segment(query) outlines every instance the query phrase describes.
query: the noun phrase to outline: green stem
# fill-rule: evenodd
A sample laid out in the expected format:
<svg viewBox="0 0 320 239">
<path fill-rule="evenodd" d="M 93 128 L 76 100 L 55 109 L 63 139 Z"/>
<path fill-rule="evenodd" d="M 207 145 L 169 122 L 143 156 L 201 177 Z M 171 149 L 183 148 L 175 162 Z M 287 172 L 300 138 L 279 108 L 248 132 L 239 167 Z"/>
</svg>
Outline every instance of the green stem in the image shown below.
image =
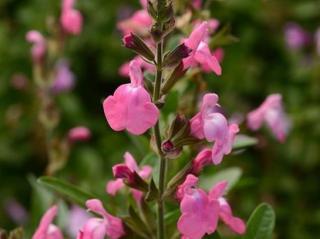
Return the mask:
<svg viewBox="0 0 320 239">
<path fill-rule="evenodd" d="M 158 235 L 158 239 L 164 239 L 164 235 L 165 231 L 164 226 L 164 209 L 163 194 L 165 186 L 166 164 L 166 159 L 161 149 L 161 141 L 162 143 L 160 131 L 159 122 L 157 122 L 157 123 L 154 127 L 154 136 L 158 152 L 160 159 L 159 185 L 158 211 L 158 229 L 157 231 Z M 156 66 L 157 70 L 153 94 L 153 101 L 156 102 L 158 101 L 160 97 L 160 93 L 162 78 L 162 71 L 163 49 L 163 41 L 160 41 L 157 45 L 157 52 L 156 59 L 157 57 Z"/>
</svg>

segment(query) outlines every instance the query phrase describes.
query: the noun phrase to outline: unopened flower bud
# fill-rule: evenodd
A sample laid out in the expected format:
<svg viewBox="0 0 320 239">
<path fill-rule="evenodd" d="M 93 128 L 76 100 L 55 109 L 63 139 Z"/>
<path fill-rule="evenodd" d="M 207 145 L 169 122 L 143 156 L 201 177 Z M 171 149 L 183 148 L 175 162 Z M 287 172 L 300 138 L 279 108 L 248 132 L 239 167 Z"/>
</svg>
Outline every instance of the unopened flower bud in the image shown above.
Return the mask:
<svg viewBox="0 0 320 239">
<path fill-rule="evenodd" d="M 162 84 L 161 89 L 161 93 L 163 94 L 167 94 L 170 90 L 178 81 L 184 75 L 186 71 L 184 68 L 184 67 L 183 63 L 180 63 L 174 70 L 171 74 L 169 78 Z"/>
<path fill-rule="evenodd" d="M 80 126 L 76 127 L 75 127 L 69 130 L 68 137 L 68 139 L 72 142 L 80 142 L 89 140 L 91 138 L 91 134 L 90 130 L 86 127 Z"/>
<path fill-rule="evenodd" d="M 125 47 L 131 49 L 144 58 L 149 61 L 153 61 L 155 57 L 153 52 L 152 51 L 142 39 L 136 35 L 132 33 L 130 33 L 123 37 L 123 43 Z"/>
<path fill-rule="evenodd" d="M 172 159 L 177 158 L 180 154 L 182 150 L 182 149 L 180 146 L 179 148 L 175 147 L 175 145 L 169 140 L 167 140 L 162 143 L 162 150 L 166 155 L 168 158 Z"/>
</svg>

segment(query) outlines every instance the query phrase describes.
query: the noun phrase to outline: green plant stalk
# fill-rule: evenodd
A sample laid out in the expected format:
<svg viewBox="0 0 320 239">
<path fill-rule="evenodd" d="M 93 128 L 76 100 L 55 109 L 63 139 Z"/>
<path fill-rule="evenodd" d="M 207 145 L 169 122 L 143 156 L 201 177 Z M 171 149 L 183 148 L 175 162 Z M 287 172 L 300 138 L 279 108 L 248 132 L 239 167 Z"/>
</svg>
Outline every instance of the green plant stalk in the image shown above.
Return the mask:
<svg viewBox="0 0 320 239">
<path fill-rule="evenodd" d="M 160 131 L 159 124 L 158 121 L 154 127 L 154 137 L 160 159 L 160 164 L 159 183 L 159 187 L 158 210 L 158 214 L 157 229 L 158 239 L 164 239 L 164 209 L 163 194 L 165 185 L 166 165 L 166 159 L 161 149 L 161 141 L 162 143 Z M 163 41 L 157 42 L 157 46 L 156 59 L 157 57 L 156 66 L 157 70 L 156 75 L 153 94 L 153 101 L 156 102 L 160 99 L 160 93 L 162 78 L 162 74 L 163 68 L 162 70 L 163 50 Z"/>
</svg>

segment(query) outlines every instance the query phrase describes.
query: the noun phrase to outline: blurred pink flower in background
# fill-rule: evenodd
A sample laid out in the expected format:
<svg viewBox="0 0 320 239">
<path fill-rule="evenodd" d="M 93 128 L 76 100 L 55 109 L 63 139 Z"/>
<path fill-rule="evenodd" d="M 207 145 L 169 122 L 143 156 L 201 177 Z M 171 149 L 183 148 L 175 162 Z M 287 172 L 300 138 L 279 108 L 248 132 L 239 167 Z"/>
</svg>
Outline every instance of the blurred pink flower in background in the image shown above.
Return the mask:
<svg viewBox="0 0 320 239">
<path fill-rule="evenodd" d="M 301 26 L 295 23 L 291 22 L 286 24 L 284 32 L 285 36 L 285 40 L 287 45 L 290 49 L 294 49 L 294 50 L 302 48 L 310 42 L 310 37 L 309 33 L 304 30 Z"/>
<path fill-rule="evenodd" d="M 55 205 L 50 208 L 47 211 L 43 216 L 38 227 L 36 231 L 32 237 L 32 239 L 63 239 L 63 235 L 60 229 L 52 223 L 58 211 L 58 207 Z"/>
<path fill-rule="evenodd" d="M 265 122 L 271 130 L 275 136 L 280 142 L 284 142 L 286 138 L 290 128 L 290 121 L 287 116 L 283 109 L 282 96 L 279 94 L 270 94 L 265 100 L 256 110 L 252 111 L 248 114 L 247 119 L 248 127 L 253 130 L 258 130 L 262 125 Z"/>
<path fill-rule="evenodd" d="M 62 28 L 66 33 L 74 35 L 78 35 L 81 33 L 82 29 L 83 19 L 81 14 L 78 10 L 74 9 L 75 0 L 62 0 L 62 10 L 60 18 L 60 21 Z"/>
<path fill-rule="evenodd" d="M 89 211 L 91 211 L 103 217 L 101 218 L 90 218 L 85 224 L 78 234 L 77 239 L 103 239 L 106 235 L 112 239 L 117 239 L 121 237 L 125 234 L 121 219 L 111 215 L 105 210 L 101 201 L 97 199 L 91 199 L 86 202 L 86 205 Z"/>
<path fill-rule="evenodd" d="M 84 126 L 77 126 L 79 127 L 75 127 L 69 130 L 68 134 L 68 138 L 70 142 L 80 142 L 89 140 L 91 137 L 91 133 L 90 129 Z"/>
<path fill-rule="evenodd" d="M 28 213 L 24 207 L 17 201 L 14 199 L 9 199 L 5 202 L 4 207 L 4 208 L 9 217 L 18 225 L 23 225 L 27 222 L 28 218 Z"/>
<path fill-rule="evenodd" d="M 139 62 L 133 60 L 130 64 L 130 77 L 131 83 L 122 85 L 117 88 L 113 95 L 106 98 L 103 103 L 103 107 L 106 118 L 111 128 L 116 131 L 128 130 L 131 133 L 135 135 L 140 135 L 144 133 L 149 129 L 155 125 L 158 120 L 159 115 L 159 111 L 155 104 L 151 102 L 151 98 L 148 92 L 144 87 L 143 82 L 143 74 Z"/>
<path fill-rule="evenodd" d="M 42 62 L 45 55 L 46 54 L 47 46 L 46 40 L 40 32 L 34 30 L 30 30 L 26 35 L 26 40 L 31 43 L 33 44 L 31 49 L 31 53 L 33 61 L 38 64 Z"/>
<path fill-rule="evenodd" d="M 131 17 L 121 21 L 117 23 L 117 28 L 121 31 L 123 35 L 126 35 L 132 32 L 133 32 L 139 35 L 144 36 L 149 35 L 149 31 L 152 25 L 152 19 L 148 13 L 146 9 L 147 7 L 147 1 L 145 0 L 140 0 L 141 6 L 142 4 L 143 9 L 141 10 L 136 11 Z"/>
<path fill-rule="evenodd" d="M 63 59 L 61 60 L 59 60 L 55 68 L 55 76 L 54 80 L 52 84 L 51 91 L 56 94 L 69 91 L 72 90 L 75 84 L 75 77 L 72 71 L 70 70 L 68 61 L 67 61 Z"/>
<path fill-rule="evenodd" d="M 19 73 L 15 73 L 12 77 L 10 82 L 13 88 L 17 90 L 26 90 L 28 87 L 29 81 L 27 77 L 23 74 Z"/>
</svg>

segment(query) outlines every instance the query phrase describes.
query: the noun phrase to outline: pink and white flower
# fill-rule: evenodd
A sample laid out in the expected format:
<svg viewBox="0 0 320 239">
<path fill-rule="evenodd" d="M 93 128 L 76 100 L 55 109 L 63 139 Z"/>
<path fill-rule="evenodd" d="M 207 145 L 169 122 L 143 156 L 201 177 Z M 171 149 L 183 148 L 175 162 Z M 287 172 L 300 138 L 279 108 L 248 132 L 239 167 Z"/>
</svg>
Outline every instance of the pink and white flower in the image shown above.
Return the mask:
<svg viewBox="0 0 320 239">
<path fill-rule="evenodd" d="M 106 192 L 112 196 L 116 195 L 118 191 L 125 187 L 123 180 L 124 177 L 120 177 L 119 175 L 125 175 L 125 179 L 126 178 L 130 181 L 131 175 L 133 178 L 133 173 L 135 172 L 143 179 L 148 179 L 152 172 L 152 167 L 147 165 L 144 166 L 140 169 L 137 164 L 133 156 L 128 152 L 127 151 L 124 155 L 124 160 L 125 160 L 124 164 L 118 164 L 113 167 L 114 176 L 119 178 L 109 181 L 106 186 Z M 136 201 L 138 202 L 142 199 L 143 193 L 140 191 L 136 189 L 131 189 L 131 192 Z M 118 171 L 120 171 L 119 166 L 126 166 L 121 169 L 122 173 Z"/>
<path fill-rule="evenodd" d="M 58 207 L 55 205 L 50 208 L 47 211 L 43 216 L 37 229 L 34 234 L 33 233 L 32 239 L 63 239 L 63 235 L 61 231 L 56 225 L 52 224 L 53 221 L 58 211 Z"/>
<path fill-rule="evenodd" d="M 238 234 L 244 234 L 246 227 L 244 222 L 239 218 L 233 216 L 231 208 L 223 196 L 227 183 L 224 181 L 216 184 L 208 194 L 197 186 L 198 178 L 191 174 L 189 174 L 185 179 L 184 183 L 179 186 L 177 192 L 177 197 L 181 199 L 180 205 L 181 215 L 178 221 L 178 229 L 184 239 L 201 239 L 206 234 L 211 234 L 216 231 L 219 217 L 232 231 Z"/>
<path fill-rule="evenodd" d="M 151 103 L 151 97 L 143 85 L 143 76 L 139 62 L 133 60 L 130 64 L 130 77 L 131 83 L 122 85 L 116 89 L 114 95 L 106 98 L 103 103 L 103 107 L 106 118 L 111 128 L 116 131 L 128 130 L 131 133 L 135 135 L 140 135 L 144 133 L 149 129 L 155 125 L 159 117 L 159 111 L 155 104 Z"/>
<path fill-rule="evenodd" d="M 191 120 L 191 134 L 196 137 L 200 139 L 205 139 L 209 142 L 214 142 L 212 150 L 212 162 L 215 164 L 219 164 L 222 160 L 224 155 L 230 154 L 232 150 L 232 146 L 236 135 L 238 133 L 239 129 L 237 124 L 229 124 L 227 120 L 224 115 L 219 112 L 218 97 L 216 94 L 210 93 L 203 96 L 200 112 L 195 115 Z"/>
<path fill-rule="evenodd" d="M 104 208 L 101 201 L 97 199 L 91 199 L 86 202 L 86 207 L 87 205 L 88 210 L 102 216 L 102 218 L 90 218 L 79 232 L 77 238 L 78 239 L 102 239 L 107 236 L 112 239 L 117 239 L 123 236 L 125 233 L 123 225 L 121 219 L 118 218 L 108 213 Z"/>
</svg>

